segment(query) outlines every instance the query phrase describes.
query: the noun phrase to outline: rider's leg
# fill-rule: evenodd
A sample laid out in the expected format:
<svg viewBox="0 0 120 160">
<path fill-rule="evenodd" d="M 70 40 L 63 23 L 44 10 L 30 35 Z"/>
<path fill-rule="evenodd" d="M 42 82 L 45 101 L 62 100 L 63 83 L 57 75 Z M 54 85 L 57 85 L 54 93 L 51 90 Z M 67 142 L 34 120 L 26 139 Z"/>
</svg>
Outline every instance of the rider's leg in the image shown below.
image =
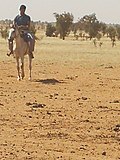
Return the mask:
<svg viewBox="0 0 120 160">
<path fill-rule="evenodd" d="M 13 55 L 13 39 L 8 39 L 8 42 L 10 53 L 7 54 L 9 57 L 12 53 Z"/>
<path fill-rule="evenodd" d="M 33 53 L 32 44 L 32 40 L 31 40 L 29 41 L 28 42 L 29 50 L 29 54 L 31 58 L 34 58 Z"/>
<path fill-rule="evenodd" d="M 35 43 L 34 35 L 33 37 L 32 35 L 28 33 L 28 40 L 29 38 L 28 42 L 29 50 L 29 55 L 32 57 L 30 58 L 34 58 L 33 54 Z"/>
<path fill-rule="evenodd" d="M 10 53 L 7 54 L 9 57 L 12 53 L 13 55 L 13 42 L 14 38 L 12 36 L 11 38 L 13 31 L 14 33 L 14 28 L 11 28 L 9 31 L 8 40 L 8 44 L 10 52 Z"/>
</svg>

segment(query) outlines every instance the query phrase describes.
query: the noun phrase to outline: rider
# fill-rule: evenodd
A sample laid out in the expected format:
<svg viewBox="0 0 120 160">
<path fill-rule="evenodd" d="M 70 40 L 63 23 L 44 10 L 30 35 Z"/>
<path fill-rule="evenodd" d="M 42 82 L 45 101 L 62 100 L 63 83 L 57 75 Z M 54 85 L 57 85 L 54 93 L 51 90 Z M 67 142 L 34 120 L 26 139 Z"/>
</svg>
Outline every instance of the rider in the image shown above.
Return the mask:
<svg viewBox="0 0 120 160">
<path fill-rule="evenodd" d="M 30 32 L 30 24 L 31 20 L 30 16 L 29 16 L 25 14 L 26 8 L 26 6 L 25 5 L 21 5 L 20 8 L 20 14 L 15 17 L 13 24 L 13 28 L 19 27 L 17 28 L 22 28 L 22 31 L 25 31 L 25 35 L 27 35 L 27 37 L 25 36 L 26 37 L 25 40 L 27 41 L 29 48 L 29 53 L 32 59 L 33 57 L 34 59 L 33 53 L 34 49 L 34 45 L 35 41 L 34 37 Z M 11 56 L 9 55 L 13 54 L 13 40 L 12 38 L 8 38 L 10 53 L 6 55 Z"/>
</svg>

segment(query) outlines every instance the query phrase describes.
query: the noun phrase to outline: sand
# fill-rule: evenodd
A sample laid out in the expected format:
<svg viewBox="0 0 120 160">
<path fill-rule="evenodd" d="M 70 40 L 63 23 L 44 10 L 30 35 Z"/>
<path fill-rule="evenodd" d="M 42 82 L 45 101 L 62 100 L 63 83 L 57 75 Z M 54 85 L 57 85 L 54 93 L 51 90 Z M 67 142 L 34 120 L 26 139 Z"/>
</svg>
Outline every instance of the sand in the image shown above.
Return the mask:
<svg viewBox="0 0 120 160">
<path fill-rule="evenodd" d="M 26 75 L 23 81 L 17 81 L 17 76 L 15 59 L 11 57 L 6 57 L 5 41 L 2 40 L 3 52 L 1 48 L 0 71 L 0 149 L 0 160 L 25 160 L 29 159 L 34 160 L 111 160 L 120 160 L 120 67 L 119 63 L 120 57 L 120 53 L 119 46 L 109 51 L 108 45 L 107 47 L 102 49 L 94 48 L 90 43 L 89 45 L 92 49 L 85 50 L 85 42 L 77 41 L 73 41 L 72 44 L 77 47 L 72 46 L 73 50 L 69 49 L 67 53 L 67 47 L 69 41 L 65 42 L 58 40 L 49 41 L 49 39 L 45 40 L 44 39 L 40 42 L 37 42 L 35 57 L 33 61 L 32 80 L 28 81 L 28 61 L 26 56 L 25 61 L 25 71 Z M 57 48 L 54 50 L 54 41 Z M 82 48 L 77 45 L 82 44 Z M 62 49 L 63 43 L 66 44 Z M 60 44 L 61 48 L 58 48 Z"/>
</svg>

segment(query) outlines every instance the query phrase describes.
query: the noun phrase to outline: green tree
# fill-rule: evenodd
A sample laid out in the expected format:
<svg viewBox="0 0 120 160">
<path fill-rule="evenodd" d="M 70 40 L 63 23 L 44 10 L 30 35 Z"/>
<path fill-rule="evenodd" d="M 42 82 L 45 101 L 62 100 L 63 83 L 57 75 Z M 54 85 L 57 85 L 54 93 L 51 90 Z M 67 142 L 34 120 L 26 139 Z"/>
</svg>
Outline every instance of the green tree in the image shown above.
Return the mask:
<svg viewBox="0 0 120 160">
<path fill-rule="evenodd" d="M 60 39 L 61 38 L 64 40 L 66 36 L 69 32 L 70 27 L 72 24 L 74 18 L 72 14 L 64 12 L 65 13 L 60 14 L 54 13 L 56 20 L 56 28 L 60 35 Z"/>
<path fill-rule="evenodd" d="M 48 23 L 46 27 L 46 36 L 52 37 L 54 32 L 56 31 L 56 29 L 54 25 L 53 27 L 51 23 Z"/>
<path fill-rule="evenodd" d="M 120 40 L 120 25 L 116 25 L 115 28 L 116 26 L 117 36 L 118 40 Z"/>
<path fill-rule="evenodd" d="M 111 40 L 114 39 L 115 39 L 115 38 L 117 34 L 115 26 L 109 26 L 107 29 L 107 33 Z"/>
<path fill-rule="evenodd" d="M 35 36 L 37 29 L 36 31 L 35 23 L 32 21 L 30 25 L 30 30 Z"/>
<path fill-rule="evenodd" d="M 1 31 L 1 37 L 5 39 L 7 39 L 9 32 L 8 34 L 8 29 L 7 26 L 4 30 L 2 27 L 0 33 Z"/>
<path fill-rule="evenodd" d="M 98 32 L 98 34 L 96 36 L 97 40 L 99 40 L 99 42 L 102 36 L 102 34 Z"/>
<path fill-rule="evenodd" d="M 107 31 L 107 25 L 105 23 L 101 22 L 100 25 L 100 30 L 103 34 L 103 37 L 106 33 Z"/>
<path fill-rule="evenodd" d="M 96 37 L 96 36 L 100 30 L 100 24 L 96 17 L 96 14 L 94 13 L 90 15 L 86 15 L 82 18 L 81 18 L 79 22 L 81 27 L 85 30 L 85 32 L 89 34 L 90 38 L 90 39 L 94 37 Z"/>
</svg>

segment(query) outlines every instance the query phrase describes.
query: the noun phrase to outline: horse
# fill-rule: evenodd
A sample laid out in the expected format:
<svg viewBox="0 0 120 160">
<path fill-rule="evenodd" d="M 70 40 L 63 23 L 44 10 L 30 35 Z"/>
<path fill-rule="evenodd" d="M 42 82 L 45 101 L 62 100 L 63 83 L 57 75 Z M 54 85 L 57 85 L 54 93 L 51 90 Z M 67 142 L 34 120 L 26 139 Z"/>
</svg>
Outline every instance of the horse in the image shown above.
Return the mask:
<svg viewBox="0 0 120 160">
<path fill-rule="evenodd" d="M 11 38 L 15 40 L 15 44 L 13 48 L 13 54 L 16 59 L 17 71 L 17 80 L 19 80 L 19 81 L 25 77 L 24 68 L 24 56 L 27 55 L 28 55 L 29 59 L 29 80 L 31 80 L 31 76 L 32 64 L 32 59 L 29 53 L 29 47 L 28 43 L 24 40 L 22 36 L 21 36 L 23 32 L 23 30 L 17 26 L 16 27 L 15 29 L 11 28 L 9 34 L 10 32 L 10 38 Z M 21 66 L 20 64 L 21 61 Z"/>
</svg>

